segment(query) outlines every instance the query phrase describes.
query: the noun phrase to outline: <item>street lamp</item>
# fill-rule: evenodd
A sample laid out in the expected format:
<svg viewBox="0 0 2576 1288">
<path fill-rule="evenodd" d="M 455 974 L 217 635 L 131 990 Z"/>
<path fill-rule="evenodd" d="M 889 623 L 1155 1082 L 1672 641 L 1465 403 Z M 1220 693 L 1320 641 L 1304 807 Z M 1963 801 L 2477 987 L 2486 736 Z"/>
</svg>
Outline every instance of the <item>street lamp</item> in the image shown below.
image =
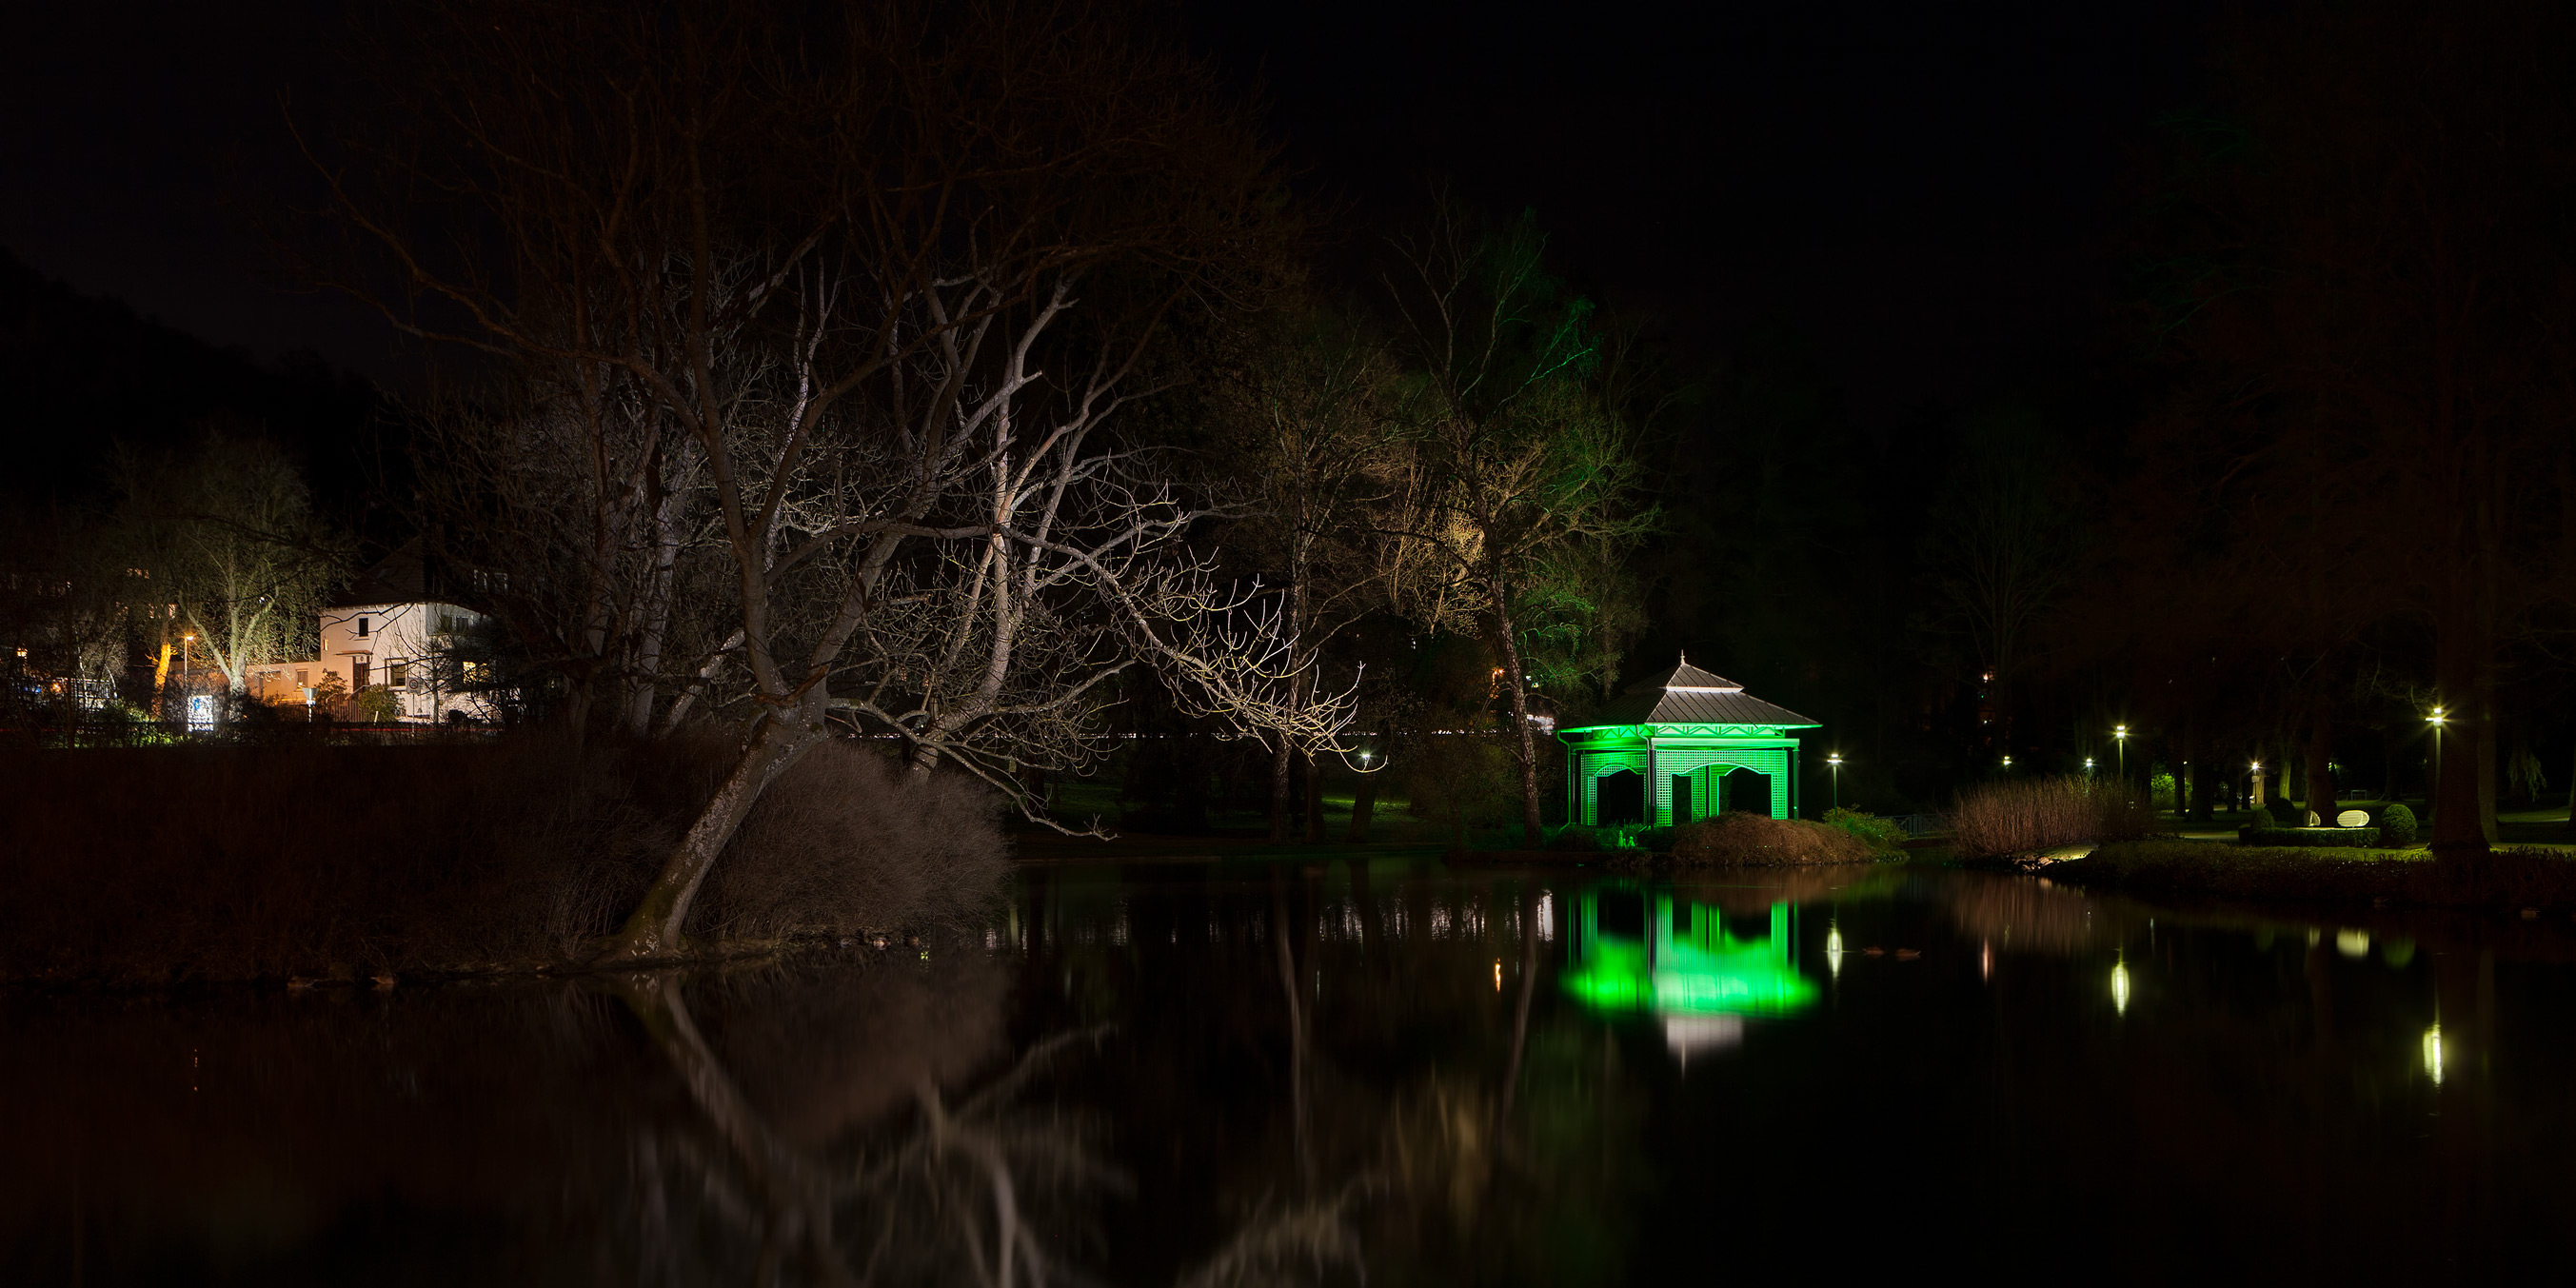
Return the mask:
<svg viewBox="0 0 2576 1288">
<path fill-rule="evenodd" d="M 2007 774 L 2012 764 L 2012 759 L 2008 754 L 2002 758 L 2001 764 Z"/>
<path fill-rule="evenodd" d="M 2086 775 L 2089 780 L 2092 777 L 2096 762 L 2091 756 L 2084 759 L 2084 767 Z"/>
<path fill-rule="evenodd" d="M 2446 724 L 2445 708 L 2436 704 L 2427 719 L 2434 732 L 2433 782 L 2428 784 L 2427 795 L 2428 810 L 2433 807 L 2437 799 L 2438 787 L 2442 770 L 2442 732 Z"/>
<path fill-rule="evenodd" d="M 2125 784 L 2125 741 L 2128 736 L 2128 730 L 2125 724 L 2115 725 L 2114 732 L 2118 770 L 2121 779 Z"/>
<path fill-rule="evenodd" d="M 1828 755 L 1827 762 L 1832 779 L 1832 795 L 1834 808 L 1839 808 L 1839 796 L 1838 792 L 1839 770 L 1843 760 L 1837 752 Z"/>
</svg>

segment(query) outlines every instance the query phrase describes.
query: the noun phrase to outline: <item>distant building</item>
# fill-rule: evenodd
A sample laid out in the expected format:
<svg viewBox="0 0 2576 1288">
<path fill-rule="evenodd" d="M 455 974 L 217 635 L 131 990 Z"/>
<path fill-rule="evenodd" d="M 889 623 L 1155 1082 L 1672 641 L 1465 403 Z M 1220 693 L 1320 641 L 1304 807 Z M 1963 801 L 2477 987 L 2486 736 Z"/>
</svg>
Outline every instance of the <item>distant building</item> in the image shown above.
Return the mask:
<svg viewBox="0 0 2576 1288">
<path fill-rule="evenodd" d="M 1741 685 L 1688 664 L 1685 658 L 1671 669 L 1640 681 L 1590 719 L 1561 728 L 1557 734 L 1566 746 L 1568 817 L 1586 825 L 1674 825 L 1732 809 L 1788 819 L 1797 813 L 1797 740 L 1789 730 L 1821 727 L 1819 722 L 1748 695 Z"/>
<path fill-rule="evenodd" d="M 250 696 L 274 704 L 311 703 L 326 674 L 336 674 L 353 697 L 381 685 L 397 700 L 401 721 L 438 723 L 457 713 L 479 720 L 488 714 L 478 694 L 456 691 L 465 668 L 442 663 L 452 655 L 456 637 L 480 624 L 483 615 L 454 601 L 455 593 L 415 540 L 362 573 L 319 613 L 319 656 L 313 659 L 250 666 L 245 677 Z"/>
</svg>

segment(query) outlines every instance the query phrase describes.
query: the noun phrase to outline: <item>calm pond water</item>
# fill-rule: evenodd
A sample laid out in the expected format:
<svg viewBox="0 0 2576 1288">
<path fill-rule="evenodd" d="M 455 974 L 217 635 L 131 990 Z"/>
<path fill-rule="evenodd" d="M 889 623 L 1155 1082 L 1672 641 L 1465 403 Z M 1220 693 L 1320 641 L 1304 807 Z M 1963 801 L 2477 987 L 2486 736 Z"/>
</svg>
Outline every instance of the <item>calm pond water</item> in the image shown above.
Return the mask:
<svg viewBox="0 0 2576 1288">
<path fill-rule="evenodd" d="M 1466 870 L 1386 859 L 1271 869 L 1180 865 L 1032 870 L 990 932 L 801 968 L 616 981 L 139 999 L 0 996 L 0 1245 L 13 1283 L 1553 1283 L 1707 1282 L 1771 1268 L 1815 1276 L 2386 1279 L 2556 1265 L 2576 1188 L 2576 933 L 2553 925 L 2165 910 L 2025 879 L 1896 869 L 1664 882 L 1589 871 Z"/>
</svg>

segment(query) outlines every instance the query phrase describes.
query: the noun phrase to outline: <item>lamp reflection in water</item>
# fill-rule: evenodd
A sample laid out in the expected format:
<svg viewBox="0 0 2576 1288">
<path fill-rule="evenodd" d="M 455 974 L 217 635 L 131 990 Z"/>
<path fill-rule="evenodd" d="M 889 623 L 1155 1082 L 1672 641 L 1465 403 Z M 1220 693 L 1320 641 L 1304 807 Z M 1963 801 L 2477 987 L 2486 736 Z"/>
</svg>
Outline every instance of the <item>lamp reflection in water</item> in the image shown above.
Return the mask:
<svg viewBox="0 0 2576 1288">
<path fill-rule="evenodd" d="M 2126 1007 L 2131 995 L 2131 980 L 2123 959 L 2116 963 L 2111 976 L 2111 991 L 2116 1013 L 2124 1016 Z"/>
<path fill-rule="evenodd" d="M 2422 1038 L 2422 1057 L 2427 1073 L 2437 1087 L 2443 1082 L 2443 1051 L 2440 1025 L 2436 1023 L 2427 1029 Z"/>
<path fill-rule="evenodd" d="M 1838 978 L 1844 954 L 1844 948 L 1837 924 L 1829 927 L 1825 952 L 1831 977 Z"/>
<path fill-rule="evenodd" d="M 1767 933 L 1757 936 L 1733 934 L 1719 908 L 1639 888 L 1611 886 L 1585 890 L 1569 918 L 1566 990 L 1597 1011 L 1651 1016 L 1661 1021 L 1668 1045 L 1685 1068 L 1691 1055 L 1732 1047 L 1743 1041 L 1745 1016 L 1785 1016 L 1815 1003 L 1820 989 L 1795 969 L 1794 907 L 1785 902 L 1769 905 Z M 1829 967 L 1839 946 L 1838 929 L 1827 937 Z"/>
</svg>

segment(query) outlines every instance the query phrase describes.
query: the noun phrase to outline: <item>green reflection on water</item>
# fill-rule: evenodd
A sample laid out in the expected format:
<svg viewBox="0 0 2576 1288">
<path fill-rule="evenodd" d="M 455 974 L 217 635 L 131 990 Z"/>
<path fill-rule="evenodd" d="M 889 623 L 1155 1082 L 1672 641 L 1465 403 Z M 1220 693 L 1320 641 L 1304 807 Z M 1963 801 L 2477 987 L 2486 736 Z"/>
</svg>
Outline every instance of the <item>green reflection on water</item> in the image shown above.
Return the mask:
<svg viewBox="0 0 2576 1288">
<path fill-rule="evenodd" d="M 1820 990 L 1796 970 L 1792 906 L 1784 902 L 1770 905 L 1768 933 L 1757 938 L 1730 934 L 1717 907 L 1660 894 L 1614 888 L 1588 890 L 1580 896 L 1563 983 L 1568 992 L 1598 1011 L 1657 1015 L 1787 1015 L 1814 1003 Z M 1602 917 L 1605 893 L 1613 902 L 1611 918 Z M 1636 916 L 1626 916 L 1626 901 L 1636 901 Z"/>
</svg>

